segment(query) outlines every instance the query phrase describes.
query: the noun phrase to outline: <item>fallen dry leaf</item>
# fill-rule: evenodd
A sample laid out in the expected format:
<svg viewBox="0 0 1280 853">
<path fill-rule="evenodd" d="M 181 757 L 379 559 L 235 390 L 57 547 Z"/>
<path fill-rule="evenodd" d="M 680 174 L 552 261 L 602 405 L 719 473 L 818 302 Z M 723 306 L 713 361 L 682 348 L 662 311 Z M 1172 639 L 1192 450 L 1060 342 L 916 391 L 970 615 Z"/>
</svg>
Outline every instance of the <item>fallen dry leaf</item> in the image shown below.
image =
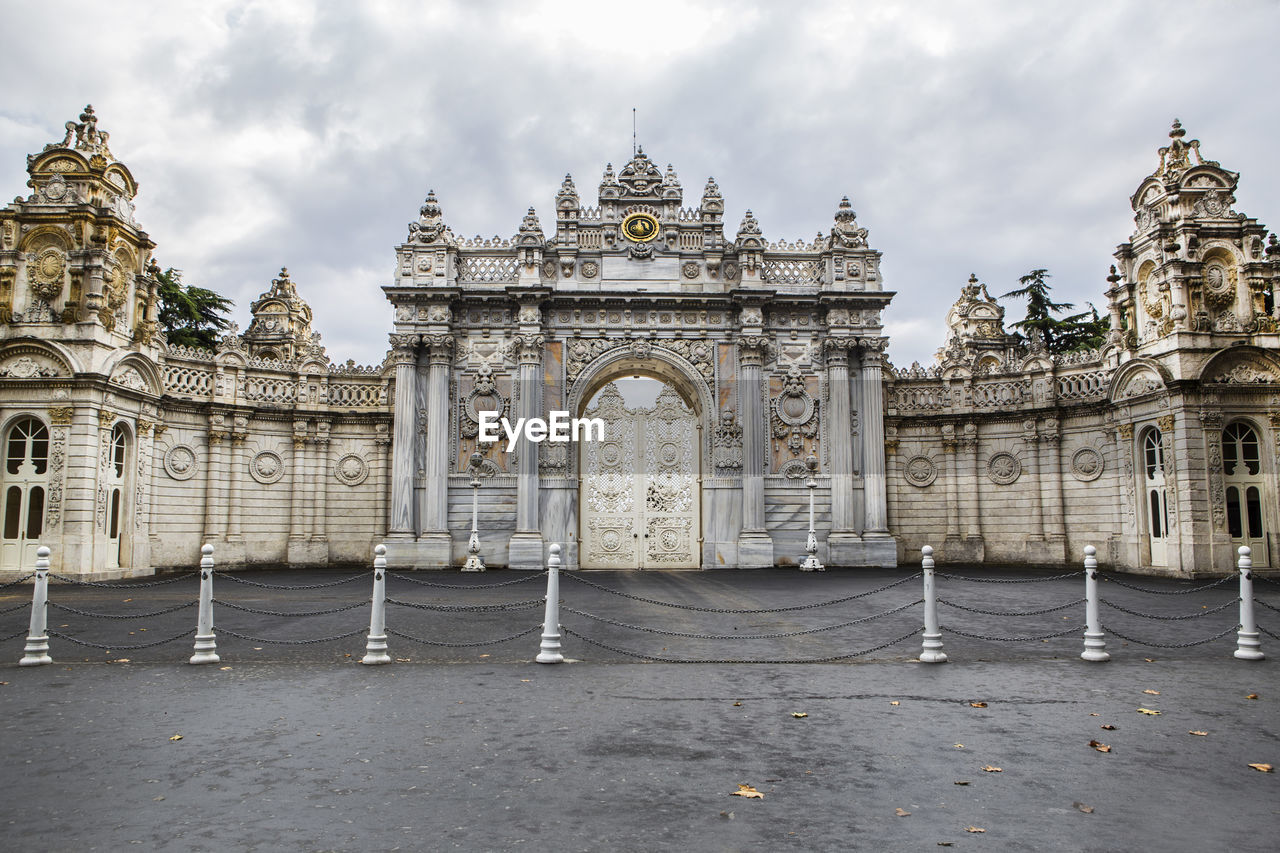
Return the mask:
<svg viewBox="0 0 1280 853">
<path fill-rule="evenodd" d="M 1249 694 L 1244 698 L 1251 700 L 1256 700 L 1259 698 L 1258 694 L 1254 693 L 1250 694 Z"/>
<path fill-rule="evenodd" d="M 1088 715 L 1096 717 L 1101 715 L 1095 712 L 1092 712 Z"/>
<path fill-rule="evenodd" d="M 965 780 L 963 781 L 956 781 L 952 784 L 960 786 L 966 786 L 970 784 L 971 781 Z"/>
<path fill-rule="evenodd" d="M 1158 710 L 1143 708 L 1138 708 L 1137 711 L 1143 714 L 1153 716 L 1162 714 L 1162 712 Z"/>
<path fill-rule="evenodd" d="M 1111 724 L 1103 724 L 1099 727 L 1104 730 L 1114 730 L 1117 728 Z"/>
<path fill-rule="evenodd" d="M 893 700 L 888 703 L 892 706 L 897 706 L 901 703 L 897 700 Z"/>
<path fill-rule="evenodd" d="M 743 705 L 740 701 L 736 701 L 733 703 L 733 707 L 739 707 Z"/>
<path fill-rule="evenodd" d="M 956 743 L 955 745 L 954 743 L 954 748 L 959 749 L 965 749 L 964 745 L 960 743 Z"/>
<path fill-rule="evenodd" d="M 990 772 L 995 773 L 1002 772 L 1002 768 L 996 766 L 990 765 L 984 765 L 981 769 L 986 772 Z"/>
<path fill-rule="evenodd" d="M 972 825 L 965 828 L 965 832 L 976 833 L 985 833 L 986 829 L 973 826 Z"/>
<path fill-rule="evenodd" d="M 108 663 L 127 663 L 131 660 L 127 658 L 120 658 L 113 660 L 109 660 Z"/>
<path fill-rule="evenodd" d="M 908 816 L 912 813 L 901 808 L 895 808 L 895 815 L 901 817 Z"/>
<path fill-rule="evenodd" d="M 1157 659 L 1149 658 L 1144 658 L 1145 663 L 1146 662 L 1155 662 L 1156 660 Z"/>
<path fill-rule="evenodd" d="M 477 657 L 482 658 L 486 658 L 492 656 L 488 653 L 483 653 L 485 654 L 481 654 Z"/>
<path fill-rule="evenodd" d="M 794 718 L 805 718 L 809 715 L 804 712 L 792 712 L 791 716 Z"/>
<path fill-rule="evenodd" d="M 970 706 L 974 708 L 984 708 L 988 707 L 988 702 L 970 702 Z"/>
<path fill-rule="evenodd" d="M 230 666 L 222 666 L 224 667 L 219 667 L 220 671 L 228 671 L 232 669 L 232 667 Z"/>
<path fill-rule="evenodd" d="M 752 786 L 745 784 L 738 784 L 738 790 L 731 793 L 731 795 L 747 798 L 756 798 L 763 799 L 764 795 Z"/>
<path fill-rule="evenodd" d="M 169 738 L 170 741 L 178 741 L 183 739 L 183 735 L 177 734 Z"/>
<path fill-rule="evenodd" d="M 531 679 L 521 679 L 520 681 L 523 683 L 527 683 L 531 682 Z"/>
<path fill-rule="evenodd" d="M 1094 809 L 1092 806 L 1089 806 L 1077 801 L 1078 802 L 1073 802 L 1073 807 L 1082 812 L 1083 813 L 1089 814 L 1093 813 Z"/>
<path fill-rule="evenodd" d="M 1198 736 L 1207 736 L 1208 732 L 1199 730 L 1191 730 L 1187 734 Z"/>
<path fill-rule="evenodd" d="M 944 847 L 949 847 L 953 846 L 954 842 L 945 841 L 937 842 L 937 846 Z"/>
<path fill-rule="evenodd" d="M 1261 772 L 1268 773 L 1274 772 L 1272 764 L 1264 763 L 1250 763 L 1248 766 Z"/>
<path fill-rule="evenodd" d="M 1160 691 L 1148 689 L 1144 689 L 1143 693 L 1150 695 L 1160 695 Z"/>
<path fill-rule="evenodd" d="M 1090 740 L 1089 746 L 1102 753 L 1109 753 L 1111 750 L 1111 746 L 1100 742 L 1096 740 Z"/>
</svg>

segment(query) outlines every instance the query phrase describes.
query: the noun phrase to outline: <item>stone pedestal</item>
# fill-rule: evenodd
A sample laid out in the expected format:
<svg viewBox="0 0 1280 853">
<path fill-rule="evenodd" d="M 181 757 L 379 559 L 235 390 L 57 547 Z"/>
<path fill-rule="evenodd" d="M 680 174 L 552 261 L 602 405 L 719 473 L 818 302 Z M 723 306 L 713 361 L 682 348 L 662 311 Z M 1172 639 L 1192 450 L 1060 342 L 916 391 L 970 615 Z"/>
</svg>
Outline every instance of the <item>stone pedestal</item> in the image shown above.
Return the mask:
<svg viewBox="0 0 1280 853">
<path fill-rule="evenodd" d="M 544 540 L 539 532 L 518 532 L 512 535 L 509 546 L 508 568 L 516 570 L 534 570 L 539 571 L 544 568 L 543 552 Z"/>
</svg>

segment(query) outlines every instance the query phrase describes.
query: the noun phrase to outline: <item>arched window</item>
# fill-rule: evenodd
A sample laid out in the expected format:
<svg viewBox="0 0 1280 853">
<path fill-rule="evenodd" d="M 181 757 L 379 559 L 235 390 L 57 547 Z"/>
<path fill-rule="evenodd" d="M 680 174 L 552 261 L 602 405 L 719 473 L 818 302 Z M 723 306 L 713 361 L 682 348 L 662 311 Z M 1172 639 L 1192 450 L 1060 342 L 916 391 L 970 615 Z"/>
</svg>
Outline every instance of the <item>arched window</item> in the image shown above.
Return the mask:
<svg viewBox="0 0 1280 853">
<path fill-rule="evenodd" d="M 1166 543 L 1168 532 L 1167 494 L 1165 484 L 1163 438 L 1160 430 L 1153 427 L 1143 432 L 1141 444 L 1145 510 L 1152 565 L 1167 565 Z"/>
<path fill-rule="evenodd" d="M 1223 471 L 1225 483 L 1226 516 L 1228 532 L 1234 546 L 1248 545 L 1255 554 L 1254 565 L 1266 565 L 1266 536 L 1264 524 L 1264 497 L 1269 491 L 1262 469 L 1261 445 L 1256 431 L 1249 424 L 1237 421 L 1227 425 L 1222 432 Z"/>
<path fill-rule="evenodd" d="M 49 430 L 43 423 L 34 418 L 22 418 L 11 427 L 4 441 L 5 453 L 2 537 L 0 541 L 0 567 L 19 568 L 32 564 L 43 533 L 49 466 Z"/>
</svg>

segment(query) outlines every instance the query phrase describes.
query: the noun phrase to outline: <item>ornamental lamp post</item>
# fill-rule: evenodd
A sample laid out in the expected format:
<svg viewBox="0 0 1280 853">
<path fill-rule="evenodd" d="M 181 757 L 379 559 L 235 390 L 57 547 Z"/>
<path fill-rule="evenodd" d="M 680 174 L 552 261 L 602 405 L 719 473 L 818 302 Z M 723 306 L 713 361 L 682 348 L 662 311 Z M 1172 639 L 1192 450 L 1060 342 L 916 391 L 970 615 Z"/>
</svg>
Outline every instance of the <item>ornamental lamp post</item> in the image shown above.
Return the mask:
<svg viewBox="0 0 1280 853">
<path fill-rule="evenodd" d="M 480 542 L 478 532 L 478 491 L 480 484 L 480 468 L 483 458 L 479 451 L 475 451 L 470 455 L 468 468 L 471 475 L 470 484 L 473 492 L 472 513 L 472 522 L 468 547 L 468 555 L 461 571 L 476 572 L 486 571 L 486 567 L 480 555 Z"/>
<path fill-rule="evenodd" d="M 824 571 L 826 567 L 818 560 L 817 551 L 818 546 L 815 527 L 814 493 L 817 486 L 816 473 L 818 462 L 816 456 L 810 455 L 804 460 L 809 473 L 804 484 L 809 490 L 809 524 L 806 543 L 806 556 L 799 567 L 803 571 Z"/>
</svg>

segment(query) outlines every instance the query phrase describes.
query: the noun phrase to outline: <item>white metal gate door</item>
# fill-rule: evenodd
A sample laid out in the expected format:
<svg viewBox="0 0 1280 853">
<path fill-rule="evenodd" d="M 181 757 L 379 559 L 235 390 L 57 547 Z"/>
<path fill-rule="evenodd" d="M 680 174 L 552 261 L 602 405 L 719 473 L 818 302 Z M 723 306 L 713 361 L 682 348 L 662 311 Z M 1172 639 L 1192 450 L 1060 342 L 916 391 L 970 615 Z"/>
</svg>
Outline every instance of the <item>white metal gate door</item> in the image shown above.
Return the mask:
<svg viewBox="0 0 1280 853">
<path fill-rule="evenodd" d="M 698 497 L 698 447 L 696 417 L 669 385 L 663 389 L 652 408 L 629 408 L 615 384 L 609 383 L 599 395 L 594 406 L 583 413 L 585 417 L 604 420 L 604 441 L 581 443 L 581 563 L 584 568 L 662 568 L 699 568 L 700 507 Z"/>
</svg>

